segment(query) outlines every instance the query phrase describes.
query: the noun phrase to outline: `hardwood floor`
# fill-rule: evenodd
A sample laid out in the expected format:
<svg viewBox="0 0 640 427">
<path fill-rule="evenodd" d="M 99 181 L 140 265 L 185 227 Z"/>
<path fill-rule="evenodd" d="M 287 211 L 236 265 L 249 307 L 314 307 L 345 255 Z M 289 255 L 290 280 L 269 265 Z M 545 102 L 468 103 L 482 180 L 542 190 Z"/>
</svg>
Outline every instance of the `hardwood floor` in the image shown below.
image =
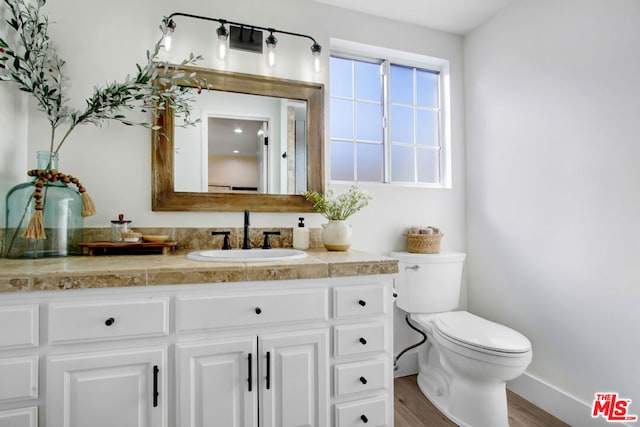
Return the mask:
<svg viewBox="0 0 640 427">
<path fill-rule="evenodd" d="M 398 378 L 394 379 L 394 403 L 395 427 L 419 427 L 423 426 L 436 427 L 455 427 L 456 425 L 439 412 L 426 398 L 419 389 L 416 380 L 416 375 Z M 563 422 L 514 393 L 507 391 L 507 395 L 510 427 L 571 427 Z"/>
</svg>

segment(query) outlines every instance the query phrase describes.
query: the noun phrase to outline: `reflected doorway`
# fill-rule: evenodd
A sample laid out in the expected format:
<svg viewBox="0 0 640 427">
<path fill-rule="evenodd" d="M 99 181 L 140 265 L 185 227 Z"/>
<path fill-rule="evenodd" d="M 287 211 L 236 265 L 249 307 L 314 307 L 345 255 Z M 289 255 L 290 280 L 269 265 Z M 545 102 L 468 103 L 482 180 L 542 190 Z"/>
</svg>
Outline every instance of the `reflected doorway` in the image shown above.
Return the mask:
<svg viewBox="0 0 640 427">
<path fill-rule="evenodd" d="M 252 119 L 209 116 L 203 129 L 206 134 L 206 142 L 207 162 L 204 166 L 206 181 L 206 191 L 214 193 L 234 192 L 253 193 L 269 193 L 269 134 L 270 124 L 268 118 L 256 118 Z"/>
</svg>

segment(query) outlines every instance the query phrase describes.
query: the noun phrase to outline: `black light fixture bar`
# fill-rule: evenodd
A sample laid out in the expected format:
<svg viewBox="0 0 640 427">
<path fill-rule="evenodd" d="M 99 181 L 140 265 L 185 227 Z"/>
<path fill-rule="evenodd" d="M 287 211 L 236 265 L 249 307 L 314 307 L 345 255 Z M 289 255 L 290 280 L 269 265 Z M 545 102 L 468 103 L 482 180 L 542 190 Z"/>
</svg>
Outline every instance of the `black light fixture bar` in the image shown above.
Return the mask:
<svg viewBox="0 0 640 427">
<path fill-rule="evenodd" d="M 280 30 L 273 28 L 256 25 L 235 22 L 220 18 L 215 18 L 179 12 L 174 12 L 164 19 L 164 24 L 169 28 L 175 29 L 176 25 L 173 18 L 178 16 L 209 21 L 213 22 L 217 22 L 223 25 L 237 26 L 244 30 L 242 34 L 243 38 L 251 30 L 260 30 L 269 32 L 271 34 L 281 34 L 310 39 L 313 43 L 311 49 L 313 54 L 321 52 L 321 47 L 314 38 L 308 35 L 304 34 Z"/>
</svg>

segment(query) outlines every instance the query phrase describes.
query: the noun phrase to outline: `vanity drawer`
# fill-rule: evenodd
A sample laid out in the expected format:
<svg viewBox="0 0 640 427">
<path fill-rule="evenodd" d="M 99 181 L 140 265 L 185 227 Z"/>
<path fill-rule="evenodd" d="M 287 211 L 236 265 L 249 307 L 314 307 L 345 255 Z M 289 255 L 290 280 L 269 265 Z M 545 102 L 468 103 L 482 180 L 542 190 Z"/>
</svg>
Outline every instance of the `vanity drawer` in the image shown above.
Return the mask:
<svg viewBox="0 0 640 427">
<path fill-rule="evenodd" d="M 239 326 L 258 325 L 270 323 L 313 321 L 324 321 L 328 320 L 327 295 L 327 289 L 305 290 L 307 291 L 250 293 L 204 297 L 200 296 L 176 297 L 176 332 L 185 332 Z"/>
<path fill-rule="evenodd" d="M 366 392 L 387 388 L 387 373 L 390 368 L 385 360 L 374 360 L 372 361 L 361 362 L 346 364 L 339 364 L 334 367 L 334 376 L 335 394 L 337 398 L 351 393 Z"/>
<path fill-rule="evenodd" d="M 5 358 L 0 358 L 0 394 L 0 402 L 17 400 L 34 399 L 38 398 L 38 356 L 29 356 L 27 357 Z"/>
<path fill-rule="evenodd" d="M 390 421 L 389 406 L 386 398 L 376 398 L 378 399 L 361 400 L 354 402 L 343 403 L 335 405 L 335 411 L 336 427 L 382 427 L 390 425 Z"/>
<path fill-rule="evenodd" d="M 31 305 L 0 306 L 0 325 L 4 325 L 0 329 L 0 350 L 19 348 L 38 347 L 38 304 L 29 304 Z"/>
<path fill-rule="evenodd" d="M 110 340 L 128 338 L 136 338 L 168 335 L 168 298 L 147 298 L 143 299 L 132 299 L 95 302 L 71 303 L 52 303 L 49 307 L 49 344 L 56 344 L 73 342 Z"/>
<path fill-rule="evenodd" d="M 334 289 L 334 314 L 337 319 L 345 317 L 367 315 L 384 314 L 385 310 L 384 297 L 385 299 L 385 289 L 383 285 L 363 285 L 359 286 L 339 287 Z"/>
<path fill-rule="evenodd" d="M 334 345 L 336 357 L 342 356 L 384 351 L 386 347 L 386 342 L 385 325 L 382 323 L 373 323 L 369 324 L 347 325 L 335 326 L 334 335 Z"/>
</svg>

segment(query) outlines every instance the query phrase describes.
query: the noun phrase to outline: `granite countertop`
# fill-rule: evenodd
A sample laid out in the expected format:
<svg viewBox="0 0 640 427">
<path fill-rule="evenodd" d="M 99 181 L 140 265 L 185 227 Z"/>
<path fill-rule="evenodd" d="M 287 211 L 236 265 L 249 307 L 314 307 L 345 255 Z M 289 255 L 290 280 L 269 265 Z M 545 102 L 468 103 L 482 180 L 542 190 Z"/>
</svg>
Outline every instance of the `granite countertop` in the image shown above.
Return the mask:
<svg viewBox="0 0 640 427">
<path fill-rule="evenodd" d="M 187 251 L 177 251 L 167 255 L 134 255 L 88 256 L 30 259 L 0 259 L 0 292 L 25 292 L 30 291 L 161 285 L 299 279 L 385 274 L 398 273 L 397 259 L 354 250 L 343 252 L 330 252 L 323 249 L 311 249 L 305 258 L 295 260 L 252 263 L 227 263 L 194 261 L 186 258 Z"/>
</svg>

